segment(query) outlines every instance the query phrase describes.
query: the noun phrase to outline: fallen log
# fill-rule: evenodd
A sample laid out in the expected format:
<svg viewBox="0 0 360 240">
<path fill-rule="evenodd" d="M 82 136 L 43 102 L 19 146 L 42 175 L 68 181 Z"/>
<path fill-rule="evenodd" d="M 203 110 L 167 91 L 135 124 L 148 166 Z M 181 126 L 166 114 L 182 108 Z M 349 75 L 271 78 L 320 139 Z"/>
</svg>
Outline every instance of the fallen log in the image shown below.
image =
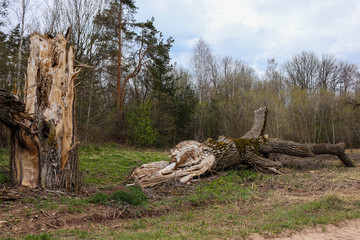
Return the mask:
<svg viewBox="0 0 360 240">
<path fill-rule="evenodd" d="M 246 165 L 257 171 L 276 174 L 280 174 L 279 168 L 283 165 L 279 162 L 273 161 L 266 158 L 270 153 L 279 153 L 301 157 L 312 157 L 318 154 L 330 154 L 338 156 L 347 168 L 355 166 L 345 153 L 345 143 L 333 144 L 304 144 L 276 139 L 268 139 L 264 137 L 264 133 L 266 122 L 267 108 L 261 108 L 255 111 L 254 123 L 250 131 L 240 138 L 228 138 L 221 135 L 217 140 L 209 139 L 202 143 L 190 140 L 179 143 L 175 148 L 170 150 L 170 162 L 163 161 L 145 164 L 133 171 L 132 176 L 136 182 L 143 187 L 150 187 L 162 182 L 179 179 L 180 183 L 186 183 L 194 177 L 209 171 L 219 171 L 226 169 L 233 168 L 241 164 Z"/>
</svg>

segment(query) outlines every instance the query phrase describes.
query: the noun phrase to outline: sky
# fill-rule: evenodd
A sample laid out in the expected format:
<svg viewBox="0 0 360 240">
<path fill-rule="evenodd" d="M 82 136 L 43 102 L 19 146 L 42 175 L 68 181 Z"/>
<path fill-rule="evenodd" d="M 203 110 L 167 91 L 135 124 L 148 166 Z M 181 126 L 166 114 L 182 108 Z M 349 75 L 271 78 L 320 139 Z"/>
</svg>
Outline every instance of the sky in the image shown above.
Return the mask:
<svg viewBox="0 0 360 240">
<path fill-rule="evenodd" d="M 324 53 L 333 54 L 337 59 L 360 65 L 360 0 L 150 0 L 137 0 L 138 11 L 137 20 L 145 20 L 155 16 L 155 25 L 166 37 L 171 36 L 176 40 L 170 53 L 173 61 L 182 66 L 189 67 L 192 53 L 195 45 L 201 37 L 210 45 L 214 55 L 221 57 L 229 56 L 242 61 L 252 66 L 261 74 L 265 71 L 268 59 L 274 58 L 280 64 L 302 51 L 314 51 L 319 57 Z"/>
</svg>

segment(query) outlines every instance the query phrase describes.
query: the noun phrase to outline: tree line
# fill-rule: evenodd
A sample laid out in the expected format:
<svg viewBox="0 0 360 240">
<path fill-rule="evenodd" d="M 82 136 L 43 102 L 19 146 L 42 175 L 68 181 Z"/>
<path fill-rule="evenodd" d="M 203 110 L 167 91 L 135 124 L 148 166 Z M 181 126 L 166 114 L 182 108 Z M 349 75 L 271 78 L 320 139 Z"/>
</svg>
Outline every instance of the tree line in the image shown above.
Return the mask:
<svg viewBox="0 0 360 240">
<path fill-rule="evenodd" d="M 39 25 L 43 26 L 42 31 L 54 36 L 57 32 L 71 31 L 69 38 L 70 45 L 76 45 L 75 58 L 78 62 L 76 67 L 83 68 L 76 82 L 76 116 L 80 140 L 84 143 L 106 141 L 112 141 L 144 147 L 165 147 L 172 146 L 182 140 L 193 139 L 200 141 L 220 135 L 235 137 L 241 136 L 251 127 L 254 110 L 266 105 L 270 111 L 267 124 L 267 131 L 270 136 L 307 143 L 327 142 L 332 143 L 343 141 L 350 147 L 360 147 L 357 101 L 359 95 L 358 82 L 360 78 L 358 66 L 338 59 L 330 54 L 317 55 L 310 51 L 299 52 L 280 65 L 275 59 L 269 59 L 266 71 L 261 75 L 250 65 L 229 56 L 219 56 L 213 53 L 208 43 L 201 38 L 194 47 L 188 69 L 171 63 L 170 52 L 174 39 L 164 37 L 161 31 L 156 28 L 155 18 L 142 22 L 136 20 L 137 7 L 135 0 L 115 0 L 105 1 L 83 0 L 60 0 L 49 3 L 41 17 L 42 23 L 24 26 L 31 0 L 19 0 L 19 24 L 7 32 L 0 31 L 0 88 L 12 91 L 21 98 L 24 90 L 24 80 L 29 52 L 29 32 L 23 29 L 39 29 Z M 1 0 L 0 15 L 5 16 L 9 13 L 11 5 L 8 1 Z M 0 126 L 0 144 L 6 145 L 7 134 L 4 126 Z M 7 23 L 0 21 L 1 26 Z"/>
</svg>

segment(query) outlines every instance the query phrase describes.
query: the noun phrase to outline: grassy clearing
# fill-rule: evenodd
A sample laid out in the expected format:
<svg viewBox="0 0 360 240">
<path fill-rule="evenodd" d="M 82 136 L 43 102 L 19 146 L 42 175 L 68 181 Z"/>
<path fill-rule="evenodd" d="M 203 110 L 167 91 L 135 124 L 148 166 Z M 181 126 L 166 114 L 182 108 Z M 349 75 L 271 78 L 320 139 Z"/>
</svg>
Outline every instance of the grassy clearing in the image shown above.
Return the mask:
<svg viewBox="0 0 360 240">
<path fill-rule="evenodd" d="M 117 144 L 109 143 L 102 145 L 92 145 L 80 147 L 79 151 L 81 168 L 84 174 L 84 179 L 85 183 L 91 186 L 104 187 L 112 184 L 116 184 L 125 180 L 126 176 L 134 169 L 142 164 L 155 161 L 168 160 L 167 154 L 157 152 L 153 152 L 130 149 Z"/>
<path fill-rule="evenodd" d="M 279 176 L 268 175 L 245 170 L 235 170 L 224 172 L 198 180 L 187 186 L 178 186 L 169 190 L 164 196 L 156 200 L 148 200 L 137 187 L 107 192 L 108 190 L 116 187 L 119 182 L 123 181 L 133 168 L 147 162 L 162 160 L 167 160 L 167 155 L 163 153 L 141 151 L 125 148 L 111 143 L 99 146 L 89 146 L 80 148 L 81 168 L 84 174 L 86 187 L 97 190 L 86 196 L 80 197 L 61 196 L 56 199 L 44 197 L 28 197 L 21 200 L 19 215 L 6 219 L 15 225 L 18 220 L 29 219 L 40 210 L 56 213 L 63 212 L 72 216 L 85 215 L 90 210 L 97 209 L 101 211 L 105 209 L 125 209 L 129 204 L 138 205 L 132 209 L 137 212 L 148 211 L 159 211 L 164 213 L 153 217 L 145 217 L 138 219 L 119 219 L 104 223 L 84 222 L 80 229 L 67 229 L 53 230 L 37 234 L 19 235 L 13 234 L 8 237 L 30 239 L 215 239 L 247 237 L 251 233 L 274 234 L 285 231 L 295 231 L 307 226 L 315 226 L 319 224 L 337 223 L 347 219 L 360 218 L 360 179 L 359 168 L 343 168 L 335 159 L 306 170 L 283 169 L 284 174 Z M 8 152 L 4 151 L 0 153 L 0 166 L 4 165 L 4 159 L 8 160 Z M 2 210 L 4 214 L 14 209 L 11 205 Z"/>
</svg>

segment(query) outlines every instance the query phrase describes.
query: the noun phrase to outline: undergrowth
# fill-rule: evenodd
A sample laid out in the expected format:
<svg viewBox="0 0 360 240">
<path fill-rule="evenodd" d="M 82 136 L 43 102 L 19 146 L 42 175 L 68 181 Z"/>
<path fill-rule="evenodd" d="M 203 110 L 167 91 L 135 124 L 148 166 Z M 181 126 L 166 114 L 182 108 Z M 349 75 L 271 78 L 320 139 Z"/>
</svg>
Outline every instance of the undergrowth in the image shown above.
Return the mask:
<svg viewBox="0 0 360 240">
<path fill-rule="evenodd" d="M 124 191 L 120 190 L 114 192 L 110 194 L 99 192 L 92 195 L 88 198 L 88 202 L 91 203 L 96 203 L 106 205 L 112 203 L 123 203 L 125 202 L 131 205 L 132 205 L 136 206 L 145 204 L 148 200 L 147 196 L 143 193 L 140 187 L 135 185 L 136 186 L 131 186 L 125 187 L 129 190 L 128 191 Z"/>
</svg>

